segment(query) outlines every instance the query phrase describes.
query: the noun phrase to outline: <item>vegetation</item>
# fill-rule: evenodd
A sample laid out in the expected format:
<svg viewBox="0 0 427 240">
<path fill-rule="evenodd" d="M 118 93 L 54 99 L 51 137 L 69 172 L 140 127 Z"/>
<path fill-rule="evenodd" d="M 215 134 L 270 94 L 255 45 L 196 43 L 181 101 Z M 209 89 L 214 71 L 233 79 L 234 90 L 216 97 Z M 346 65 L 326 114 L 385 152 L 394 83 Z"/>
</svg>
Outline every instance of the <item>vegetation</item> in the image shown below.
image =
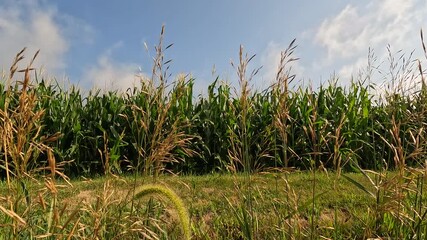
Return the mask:
<svg viewBox="0 0 427 240">
<path fill-rule="evenodd" d="M 181 74 L 169 85 L 168 67 L 171 61 L 164 58 L 164 52 L 173 45 L 163 46 L 164 27 L 159 40 L 150 78 L 140 76 L 141 86 L 123 92 L 95 90 L 85 93 L 73 86 L 67 89 L 37 77 L 31 82 L 36 54 L 25 68 L 18 70 L 25 49 L 18 53 L 9 73 L 0 84 L 0 176 L 4 181 L 0 198 L 0 239 L 29 239 L 38 238 L 61 239 L 174 239 L 182 236 L 186 239 L 282 239 L 355 238 L 386 237 L 400 239 L 424 239 L 427 235 L 425 196 L 426 104 L 427 91 L 422 63 L 389 51 L 390 70 L 384 76 L 389 83 L 384 89 L 373 84 L 373 71 L 377 69 L 374 53 L 370 51 L 368 68 L 347 86 L 340 86 L 336 77 L 315 90 L 308 86 L 292 85 L 295 78 L 291 71 L 295 40 L 282 52 L 275 82 L 263 91 L 251 90 L 251 83 L 256 77 L 258 68 L 248 74 L 248 66 L 253 58 L 240 49 L 238 63 L 234 64 L 239 82 L 238 90 L 218 78 L 210 85 L 206 96 L 201 95 L 195 100 L 193 90 L 194 79 Z M 102 190 L 88 192 L 86 198 L 78 197 L 85 192 L 77 178 L 103 176 Z M 174 207 L 176 216 L 159 201 L 146 196 L 153 193 L 169 200 Z M 187 177 L 164 177 L 163 173 L 191 175 Z M 157 185 L 162 181 L 168 182 L 180 197 L 164 185 Z M 217 183 L 208 183 L 215 175 Z M 423 50 L 427 53 L 421 32 Z M 83 181 L 89 187 L 93 181 Z M 24 73 L 22 80 L 15 76 Z"/>
<path fill-rule="evenodd" d="M 12 81 L 11 77 L 0 84 L 1 96 L 0 107 L 14 119 L 19 113 L 13 109 L 22 109 L 22 99 L 30 96 L 29 102 L 34 106 L 28 106 L 40 126 L 36 138 L 56 136 L 49 141 L 49 146 L 58 163 L 64 163 L 64 173 L 68 176 L 115 174 L 134 172 L 152 174 L 164 172 L 203 174 L 217 172 L 261 171 L 272 168 L 295 168 L 303 170 L 321 167 L 328 169 L 354 171 L 359 166 L 364 169 L 396 168 L 399 164 L 395 156 L 394 147 L 400 146 L 406 165 L 417 166 L 425 161 L 422 154 L 410 154 L 424 148 L 425 103 L 426 92 L 421 66 L 403 56 L 400 63 L 390 54 L 390 84 L 384 88 L 375 88 L 370 77 L 375 67 L 372 62 L 362 79 L 352 82 L 347 86 L 338 86 L 338 78 L 333 78 L 327 86 L 322 85 L 315 91 L 308 86 L 288 87 L 295 77 L 291 74 L 292 54 L 295 48 L 294 42 L 283 52 L 275 83 L 261 92 L 249 89 L 257 70 L 246 76 L 247 66 L 251 59 L 241 50 L 237 69 L 240 89 L 235 89 L 218 78 L 210 85 L 206 96 L 201 95 L 195 100 L 193 89 L 194 80 L 180 74 L 172 84 L 167 84 L 169 60 L 163 58 L 162 39 L 158 46 L 151 78 L 140 77 L 141 85 L 125 92 L 92 90 L 86 94 L 76 87 L 64 89 L 57 83 L 49 84 L 45 79 L 26 82 L 22 89 L 19 81 Z M 48 155 L 33 157 L 29 154 L 22 165 L 13 162 L 10 167 L 20 172 L 28 172 L 46 164 Z M 11 158 L 19 152 L 28 152 L 23 149 L 16 149 L 16 153 L 1 151 L 2 156 Z M 33 131 L 17 126 L 22 131 Z M 31 114 L 21 113 L 31 119 Z M 25 79 L 31 77 L 28 71 Z M 371 54 L 370 62 L 375 58 Z"/>
</svg>

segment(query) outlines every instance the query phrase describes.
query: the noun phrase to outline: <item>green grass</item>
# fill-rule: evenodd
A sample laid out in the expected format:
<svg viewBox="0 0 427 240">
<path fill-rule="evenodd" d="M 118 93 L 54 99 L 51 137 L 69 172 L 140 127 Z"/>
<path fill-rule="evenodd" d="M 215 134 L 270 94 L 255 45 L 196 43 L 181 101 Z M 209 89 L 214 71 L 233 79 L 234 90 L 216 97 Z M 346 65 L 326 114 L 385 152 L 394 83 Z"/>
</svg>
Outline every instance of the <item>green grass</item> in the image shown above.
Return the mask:
<svg viewBox="0 0 427 240">
<path fill-rule="evenodd" d="M 292 233 L 295 238 L 302 239 L 308 238 L 310 231 L 309 220 L 312 215 L 317 218 L 316 235 L 326 237 L 333 237 L 337 228 L 341 239 L 345 239 L 364 236 L 368 238 L 366 229 L 370 227 L 365 220 L 370 218 L 369 212 L 373 210 L 376 202 L 346 179 L 339 178 L 334 186 L 334 174 L 316 173 L 317 195 L 315 202 L 315 213 L 311 212 L 311 187 L 313 179 L 312 174 L 308 172 L 296 172 L 285 175 L 281 174 L 260 174 L 252 175 L 251 182 L 253 207 L 256 218 L 256 228 L 253 239 L 276 239 L 280 236 L 290 236 L 289 229 L 284 223 L 288 221 L 296 232 Z M 242 230 L 235 212 L 245 201 L 244 189 L 247 182 L 244 175 L 167 176 L 163 175 L 158 178 L 157 182 L 168 186 L 180 196 L 187 207 L 191 218 L 193 233 L 193 239 L 237 239 L 242 237 Z M 58 194 L 58 200 L 59 205 L 68 207 L 61 217 L 65 219 L 77 208 L 82 219 L 90 208 L 96 212 L 96 204 L 105 204 L 109 210 L 105 214 L 104 218 L 116 221 L 120 221 L 117 217 L 121 214 L 126 215 L 125 201 L 131 202 L 129 196 L 133 190 L 134 176 L 114 178 L 103 177 L 91 179 L 71 181 L 73 187 L 61 188 Z M 146 225 L 152 231 L 161 236 L 168 236 L 173 239 L 181 235 L 180 229 L 176 227 L 173 210 L 155 200 L 146 197 L 141 200 L 140 209 L 134 212 L 142 219 L 147 219 L 150 214 L 145 211 L 151 206 L 151 217 L 157 221 L 161 231 L 154 226 Z M 109 232 L 109 238 L 126 230 L 105 221 L 105 232 Z M 369 181 L 361 174 L 345 174 L 371 190 Z M 143 186 L 153 180 L 148 177 L 137 177 L 136 186 Z M 33 184 L 29 185 L 30 192 L 38 193 L 44 184 Z M 0 189 L 0 195 L 7 195 L 7 187 L 3 182 Z M 80 224 L 91 224 L 90 217 L 86 216 L 87 222 L 80 220 Z M 287 192 L 285 177 L 293 193 Z M 110 199 L 104 200 L 107 194 L 112 193 Z M 66 182 L 57 182 L 58 187 Z M 3 228 L 0 232 L 4 232 L 8 228 Z M 278 181 L 276 190 L 276 180 L 278 176 Z M 37 199 L 36 195 L 31 199 Z M 36 228 L 32 231 L 37 232 Z"/>
</svg>

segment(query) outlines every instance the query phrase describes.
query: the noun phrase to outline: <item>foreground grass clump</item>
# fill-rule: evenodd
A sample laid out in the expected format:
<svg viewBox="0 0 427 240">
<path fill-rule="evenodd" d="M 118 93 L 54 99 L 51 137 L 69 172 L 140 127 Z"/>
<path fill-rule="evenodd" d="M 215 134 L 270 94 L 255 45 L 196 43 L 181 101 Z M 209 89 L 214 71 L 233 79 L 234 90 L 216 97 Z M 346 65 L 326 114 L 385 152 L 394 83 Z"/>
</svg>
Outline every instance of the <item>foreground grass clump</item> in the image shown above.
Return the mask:
<svg viewBox="0 0 427 240">
<path fill-rule="evenodd" d="M 190 239 L 191 237 L 190 220 L 185 205 L 176 193 L 164 186 L 160 185 L 144 185 L 136 190 L 134 198 L 138 199 L 139 198 L 152 194 L 158 194 L 167 198 L 173 205 L 175 209 L 178 213 L 180 222 L 183 230 L 185 239 Z"/>
</svg>

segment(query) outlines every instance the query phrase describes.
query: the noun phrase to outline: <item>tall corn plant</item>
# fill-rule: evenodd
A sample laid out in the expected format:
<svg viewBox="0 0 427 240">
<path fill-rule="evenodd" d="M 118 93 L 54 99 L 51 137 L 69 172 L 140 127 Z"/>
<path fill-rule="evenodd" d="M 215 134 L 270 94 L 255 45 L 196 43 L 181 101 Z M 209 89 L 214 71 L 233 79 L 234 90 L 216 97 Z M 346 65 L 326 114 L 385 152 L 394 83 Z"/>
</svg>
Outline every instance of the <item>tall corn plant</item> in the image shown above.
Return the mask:
<svg viewBox="0 0 427 240">
<path fill-rule="evenodd" d="M 321 157 L 325 167 L 329 168 L 333 167 L 339 174 L 342 167 L 348 163 L 353 158 L 357 158 L 357 153 L 361 151 L 368 153 L 371 149 L 369 142 L 369 127 L 368 123 L 370 118 L 369 112 L 371 109 L 371 100 L 366 86 L 361 82 L 351 82 L 348 89 L 337 85 L 338 79 L 332 79 L 327 87 L 321 86 L 317 94 L 319 110 L 319 115 L 327 121 L 325 132 L 329 132 L 329 140 L 322 151 L 328 152 L 331 157 Z"/>
<path fill-rule="evenodd" d="M 87 103 L 86 107 L 89 108 L 84 112 L 88 114 L 96 112 L 96 118 L 92 118 L 93 123 L 92 128 L 97 134 L 91 137 L 95 141 L 94 145 L 99 154 L 96 159 L 100 159 L 101 163 L 97 163 L 98 166 L 102 164 L 102 170 L 104 174 L 122 173 L 123 151 L 124 147 L 126 147 L 128 143 L 124 141 L 125 129 L 126 125 L 124 119 L 120 116 L 124 113 L 126 106 L 124 97 L 116 91 L 109 91 L 108 93 L 104 93 L 102 96 L 96 97 Z"/>
<path fill-rule="evenodd" d="M 213 83 L 208 86 L 207 97 L 199 96 L 198 102 L 195 104 L 194 109 L 193 124 L 195 133 L 199 136 L 194 146 L 196 151 L 199 153 L 194 159 L 195 170 L 199 173 L 206 173 L 216 171 L 220 171 L 224 172 L 230 170 L 228 158 L 228 150 L 231 146 L 231 137 L 232 127 L 235 123 L 235 119 L 231 97 L 231 88 L 229 84 L 223 82 L 217 77 Z"/>
<path fill-rule="evenodd" d="M 274 96 L 270 90 L 265 90 L 261 92 L 254 92 L 250 98 L 253 110 L 249 120 L 250 124 L 249 144 L 250 148 L 249 154 L 253 157 L 253 171 L 261 171 L 267 169 L 278 166 L 276 160 L 272 161 L 275 155 L 275 140 L 276 136 L 274 127 L 271 126 L 274 119 L 274 113 L 277 109 L 274 102 L 269 100 Z"/>
<path fill-rule="evenodd" d="M 181 132 L 180 135 L 186 139 L 185 142 L 186 147 L 175 146 L 171 151 L 177 161 L 167 161 L 164 166 L 174 172 L 179 172 L 183 171 L 188 172 L 193 170 L 194 160 L 190 161 L 199 153 L 193 150 L 196 141 L 202 141 L 195 130 L 194 121 L 196 118 L 194 110 L 193 93 L 194 79 L 182 74 L 176 77 L 178 78 L 174 82 L 172 88 L 169 93 L 168 100 L 171 106 L 168 112 L 168 121 L 169 125 L 179 126 Z M 181 140 L 177 139 L 175 140 L 179 141 Z"/>
<path fill-rule="evenodd" d="M 85 159 L 95 159 L 95 155 L 91 157 L 83 154 L 82 149 L 86 147 L 84 143 L 85 136 L 91 131 L 87 126 L 82 119 L 87 118 L 84 113 L 85 108 L 80 90 L 74 86 L 67 88 L 56 81 L 50 82 L 43 80 L 37 83 L 37 88 L 40 96 L 43 96 L 39 104 L 41 109 L 45 109 L 45 113 L 43 117 L 44 128 L 43 130 L 45 134 L 51 134 L 55 132 L 60 132 L 62 137 L 53 142 L 52 145 L 56 158 L 59 163 L 72 163 L 64 165 L 65 171 L 70 175 L 76 175 L 82 171 L 88 165 Z M 95 113 L 89 116 L 95 116 Z"/>
</svg>

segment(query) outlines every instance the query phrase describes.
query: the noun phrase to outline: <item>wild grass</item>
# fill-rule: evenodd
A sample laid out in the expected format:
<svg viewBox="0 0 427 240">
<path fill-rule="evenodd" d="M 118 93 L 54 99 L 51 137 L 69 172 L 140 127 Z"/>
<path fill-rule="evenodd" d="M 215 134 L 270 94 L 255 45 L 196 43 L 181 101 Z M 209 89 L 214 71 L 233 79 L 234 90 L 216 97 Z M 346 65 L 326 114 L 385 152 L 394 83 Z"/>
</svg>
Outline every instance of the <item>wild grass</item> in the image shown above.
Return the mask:
<svg viewBox="0 0 427 240">
<path fill-rule="evenodd" d="M 137 201 L 131 210 L 130 201 L 133 196 L 133 175 L 114 180 L 108 177 L 71 181 L 72 187 L 58 188 L 57 205 L 62 207 L 58 210 L 58 218 L 53 222 L 56 238 L 66 238 L 71 234 L 73 239 L 114 239 L 120 237 L 130 239 L 148 238 L 171 239 L 180 239 L 182 233 L 178 213 L 169 203 L 169 199 L 144 197 Z M 243 231 L 245 211 L 241 202 L 244 196 L 238 187 L 246 183 L 246 177 L 240 174 L 236 176 L 228 174 L 226 175 L 180 176 L 159 176 L 158 181 L 178 194 L 186 206 L 191 219 L 192 239 L 239 239 L 247 236 Z M 401 227 L 387 215 L 393 203 L 387 202 L 377 207 L 375 199 L 343 178 L 339 179 L 335 187 L 331 183 L 333 177 L 323 173 L 317 173 L 317 186 L 326 193 L 316 199 L 317 233 L 319 237 L 332 238 L 337 234 L 342 238 L 392 237 L 392 231 L 398 231 Z M 257 214 L 254 220 L 255 228 L 249 228 L 252 232 L 252 239 L 309 239 L 311 233 L 310 218 L 312 214 L 311 205 L 311 189 L 306 184 L 313 180 L 308 172 L 295 172 L 286 179 L 283 174 L 278 180 L 281 189 L 277 194 L 274 186 L 276 180 L 274 174 L 258 174 L 252 176 L 253 198 L 253 211 Z M 46 234 L 40 228 L 43 218 L 48 216 L 41 213 L 42 205 L 34 194 L 34 208 L 33 219 L 41 219 L 36 223 L 30 225 L 35 236 Z M 375 191 L 369 180 L 362 174 L 351 173 L 346 175 L 365 186 L 368 191 Z M 425 221 L 419 220 L 426 211 L 422 206 L 423 211 L 416 221 L 407 222 L 416 231 L 423 233 L 425 229 Z M 384 209 L 380 230 L 375 229 L 374 209 Z M 43 183 L 32 182 L 28 188 L 36 194 Z M 142 186 L 151 181 L 150 177 L 137 177 L 137 185 Z M 0 236 L 7 236 L 8 225 L 2 225 Z M 22 225 L 21 234 L 31 231 L 29 225 Z M 407 200 L 415 203 L 415 191 Z M 8 191 L 5 185 L 0 189 L 2 196 Z M 423 202 L 425 199 L 425 186 L 417 186 L 423 191 Z M 398 172 L 389 172 L 387 177 L 392 178 Z M 61 186 L 67 183 L 58 180 L 56 184 Z M 46 208 L 49 209 L 49 201 L 45 201 Z M 412 211 L 411 218 L 417 215 Z"/>
</svg>

